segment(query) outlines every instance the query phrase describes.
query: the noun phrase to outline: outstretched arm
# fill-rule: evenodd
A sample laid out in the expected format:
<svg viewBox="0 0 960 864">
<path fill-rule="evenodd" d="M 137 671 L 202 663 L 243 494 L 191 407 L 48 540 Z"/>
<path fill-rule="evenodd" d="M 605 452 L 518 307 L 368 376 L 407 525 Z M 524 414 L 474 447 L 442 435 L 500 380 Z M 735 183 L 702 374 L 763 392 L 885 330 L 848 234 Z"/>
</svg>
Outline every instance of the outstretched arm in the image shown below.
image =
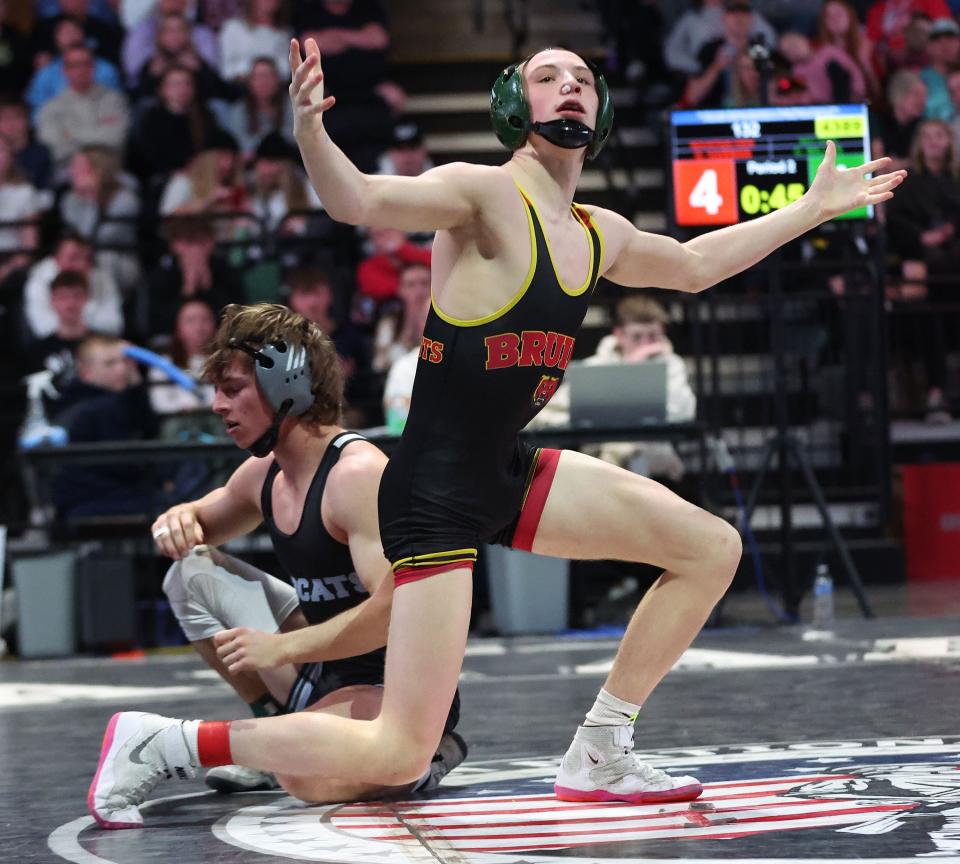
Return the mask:
<svg viewBox="0 0 960 864">
<path fill-rule="evenodd" d="M 890 167 L 890 160 L 884 157 L 849 170 L 836 165 L 836 146 L 831 140 L 826 147 L 824 158 L 811 187 L 803 197 L 784 208 L 757 219 L 707 233 L 682 244 L 673 239 L 636 230 L 628 221 L 604 212 L 604 227 L 611 227 L 612 262 L 603 275 L 613 282 L 630 287 L 657 287 L 693 292 L 701 291 L 754 265 L 776 249 L 837 215 L 862 206 L 879 204 L 890 199 L 906 175 L 902 169 L 869 178 L 865 175 Z"/>
<path fill-rule="evenodd" d="M 360 172 L 330 138 L 324 127 L 323 114 L 336 104 L 333 96 L 324 97 L 324 80 L 319 49 L 315 40 L 307 39 L 305 45 L 306 57 L 302 60 L 298 40 L 291 40 L 289 56 L 292 78 L 289 90 L 294 116 L 294 135 L 298 144 L 309 176 L 327 212 L 338 221 L 373 227 L 393 227 L 408 231 L 424 231 L 457 227 L 473 220 L 482 205 L 485 184 L 480 180 L 494 169 L 461 163 L 441 166 L 416 177 L 369 175 Z"/>
</svg>

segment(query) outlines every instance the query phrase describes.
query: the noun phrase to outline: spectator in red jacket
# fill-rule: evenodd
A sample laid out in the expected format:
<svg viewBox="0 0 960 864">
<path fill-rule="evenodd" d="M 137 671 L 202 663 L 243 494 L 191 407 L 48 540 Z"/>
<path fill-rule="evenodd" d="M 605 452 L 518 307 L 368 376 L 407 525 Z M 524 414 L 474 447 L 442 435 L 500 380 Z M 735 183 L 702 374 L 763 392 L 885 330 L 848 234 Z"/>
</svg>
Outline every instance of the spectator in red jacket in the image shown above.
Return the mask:
<svg viewBox="0 0 960 864">
<path fill-rule="evenodd" d="M 875 46 L 877 60 L 883 72 L 889 72 L 903 66 L 907 52 L 905 33 L 914 16 L 921 15 L 933 21 L 942 18 L 952 18 L 951 12 L 946 0 L 876 0 L 867 11 L 867 36 Z"/>
<path fill-rule="evenodd" d="M 429 268 L 431 261 L 431 251 L 415 246 L 403 231 L 390 228 L 376 228 L 370 230 L 370 237 L 374 250 L 373 254 L 361 263 L 357 270 L 357 285 L 361 294 L 371 298 L 379 305 L 386 301 L 396 297 L 401 273 L 405 266 L 414 263 L 423 264 Z"/>
</svg>

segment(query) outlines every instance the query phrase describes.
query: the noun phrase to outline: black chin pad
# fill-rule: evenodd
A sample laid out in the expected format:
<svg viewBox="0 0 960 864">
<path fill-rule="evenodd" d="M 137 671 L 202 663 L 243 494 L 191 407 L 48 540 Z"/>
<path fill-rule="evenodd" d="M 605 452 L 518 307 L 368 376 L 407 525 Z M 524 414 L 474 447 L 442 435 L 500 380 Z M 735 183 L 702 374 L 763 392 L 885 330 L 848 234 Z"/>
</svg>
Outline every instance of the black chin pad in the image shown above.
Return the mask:
<svg viewBox="0 0 960 864">
<path fill-rule="evenodd" d="M 595 131 L 579 121 L 566 118 L 561 118 L 546 122 L 535 122 L 530 124 L 530 131 L 540 135 L 550 143 L 565 149 L 577 149 L 587 147 L 595 139 Z"/>
</svg>

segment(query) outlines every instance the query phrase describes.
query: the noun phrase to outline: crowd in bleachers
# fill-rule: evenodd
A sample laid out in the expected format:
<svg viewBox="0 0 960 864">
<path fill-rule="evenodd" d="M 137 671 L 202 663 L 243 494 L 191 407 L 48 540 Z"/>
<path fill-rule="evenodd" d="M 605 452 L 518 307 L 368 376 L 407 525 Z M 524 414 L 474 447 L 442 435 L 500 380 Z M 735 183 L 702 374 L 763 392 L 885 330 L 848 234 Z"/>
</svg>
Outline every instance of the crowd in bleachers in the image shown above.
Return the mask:
<svg viewBox="0 0 960 864">
<path fill-rule="evenodd" d="M 382 422 L 381 394 L 391 361 L 409 350 L 409 330 L 400 283 L 407 268 L 430 271 L 429 237 L 408 237 L 401 232 L 361 232 L 331 223 L 305 174 L 294 139 L 288 91 L 290 37 L 315 38 L 323 52 L 325 72 L 340 101 L 327 122 L 334 139 L 363 171 L 417 174 L 431 166 L 418 127 L 402 114 L 407 94 L 387 77 L 388 30 L 384 3 L 343 0 L 43 0 L 35 3 L 0 0 L 0 300 L 5 369 L 17 376 L 48 369 L 61 392 L 70 393 L 78 349 L 89 339 L 109 335 L 159 352 L 194 377 L 203 364 L 202 347 L 220 308 L 231 302 L 280 301 L 313 319 L 334 339 L 348 378 L 348 421 L 359 426 Z M 173 435 L 208 430 L 209 391 L 178 390 L 152 371 L 150 407 L 167 422 L 131 425 Z M 63 421 L 65 402 L 47 399 L 48 420 Z M 123 343 L 103 342 L 79 353 L 92 356 Z"/>
<path fill-rule="evenodd" d="M 78 347 L 92 336 L 113 336 L 157 350 L 193 376 L 202 368 L 202 343 L 224 303 L 280 300 L 318 322 L 334 339 L 348 378 L 349 424 L 402 423 L 410 359 L 427 300 L 431 238 L 387 230 L 365 232 L 332 223 L 304 173 L 292 133 L 287 56 L 290 36 L 317 39 L 337 108 L 326 119 L 332 137 L 363 171 L 415 175 L 432 166 L 417 125 L 403 114 L 407 94 L 389 78 L 386 4 L 374 0 L 89 0 L 0 1 L 0 334 L 9 369 L 20 375 L 48 368 L 62 390 L 71 381 Z M 950 302 L 949 282 L 960 266 L 960 36 L 958 0 L 754 0 L 697 0 L 685 4 L 597 0 L 609 34 L 611 74 L 634 83 L 649 106 L 704 107 L 870 101 L 875 150 L 911 167 L 911 175 L 886 211 L 890 248 L 897 257 L 896 299 Z M 156 427 L 169 436 L 210 429 L 209 423 L 187 421 L 209 402 L 209 392 L 181 392 L 157 379 L 151 389 L 151 410 L 167 419 Z M 919 339 L 933 413 L 947 417 L 943 355 L 935 340 Z M 116 345 L 105 341 L 84 352 L 90 356 Z M 394 369 L 384 410 L 384 385 Z M 63 409 L 50 402 L 51 421 Z"/>
<path fill-rule="evenodd" d="M 802 3 L 772 0 L 699 0 L 679 5 L 651 2 L 628 4 L 605 0 L 599 4 L 604 12 L 615 69 L 634 82 L 643 101 L 654 107 L 706 108 L 863 102 L 869 103 L 873 156 L 890 155 L 896 167 L 907 167 L 911 172 L 894 200 L 880 210 L 879 219 L 886 221 L 890 268 L 887 291 L 896 313 L 910 303 L 925 313 L 911 321 L 908 315 L 891 318 L 894 349 L 920 362 L 924 369 L 927 419 L 939 421 L 952 419 L 946 391 L 946 352 L 957 345 L 939 312 L 956 303 L 955 284 L 960 273 L 960 35 L 958 0 L 814 0 Z"/>
</svg>

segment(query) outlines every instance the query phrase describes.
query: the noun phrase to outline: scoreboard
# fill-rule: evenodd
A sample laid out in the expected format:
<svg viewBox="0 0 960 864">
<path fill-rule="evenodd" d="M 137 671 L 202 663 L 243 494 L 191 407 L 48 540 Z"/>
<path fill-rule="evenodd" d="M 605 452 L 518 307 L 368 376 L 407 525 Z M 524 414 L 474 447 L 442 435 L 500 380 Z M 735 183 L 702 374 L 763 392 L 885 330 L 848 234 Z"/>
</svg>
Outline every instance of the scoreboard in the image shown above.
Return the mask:
<svg viewBox="0 0 960 864">
<path fill-rule="evenodd" d="M 725 226 L 761 216 L 799 199 L 808 189 L 822 161 L 827 140 L 836 141 L 838 166 L 854 167 L 870 160 L 870 141 L 867 107 L 860 104 L 844 105 L 766 107 L 757 108 L 671 111 L 670 152 L 672 171 L 674 216 L 677 226 Z M 838 219 L 866 219 L 872 216 L 872 206 L 851 211 Z"/>
</svg>

